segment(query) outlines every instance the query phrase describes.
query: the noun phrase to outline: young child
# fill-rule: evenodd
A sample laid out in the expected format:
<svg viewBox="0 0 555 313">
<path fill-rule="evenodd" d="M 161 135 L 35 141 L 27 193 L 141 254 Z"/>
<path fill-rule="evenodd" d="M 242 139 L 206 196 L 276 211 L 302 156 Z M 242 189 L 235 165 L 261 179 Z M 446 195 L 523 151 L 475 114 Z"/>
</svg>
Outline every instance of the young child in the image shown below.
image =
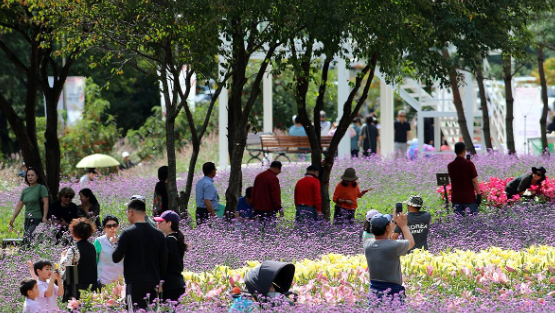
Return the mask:
<svg viewBox="0 0 555 313">
<path fill-rule="evenodd" d="M 40 305 L 41 311 L 53 312 L 59 310 L 56 298 L 63 296 L 64 290 L 60 273 L 56 271 L 52 272 L 52 262 L 45 260 L 40 260 L 34 263 L 34 272 L 38 279 L 38 284 L 39 294 L 37 300 L 38 304 Z M 57 286 L 53 283 L 57 280 Z"/>
<path fill-rule="evenodd" d="M 26 278 L 21 281 L 20 286 L 20 290 L 21 294 L 25 296 L 26 298 L 23 308 L 23 313 L 38 313 L 42 311 L 36 299 L 38 297 L 39 293 L 37 281 L 31 278 Z"/>
<path fill-rule="evenodd" d="M 373 239 L 375 235 L 371 232 L 370 221 L 372 217 L 378 213 L 380 213 L 376 210 L 374 209 L 367 211 L 365 219 L 364 228 L 362 235 L 362 242 L 363 244 L 366 240 Z"/>
</svg>

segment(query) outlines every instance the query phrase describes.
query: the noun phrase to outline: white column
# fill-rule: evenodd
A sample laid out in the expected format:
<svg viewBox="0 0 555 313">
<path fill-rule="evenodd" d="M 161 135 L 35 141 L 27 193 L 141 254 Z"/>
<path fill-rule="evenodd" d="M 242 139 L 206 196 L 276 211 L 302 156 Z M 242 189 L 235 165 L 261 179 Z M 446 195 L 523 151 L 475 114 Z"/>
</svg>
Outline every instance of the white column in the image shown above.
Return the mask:
<svg viewBox="0 0 555 313">
<path fill-rule="evenodd" d="M 474 105 L 476 97 L 476 89 L 474 85 L 474 81 L 472 75 L 468 72 L 465 71 L 464 74 L 465 79 L 464 94 L 464 105 L 465 115 L 467 123 L 467 127 L 472 141 L 474 140 L 474 111 L 475 105 Z"/>
<path fill-rule="evenodd" d="M 272 76 L 271 72 L 272 68 L 269 64 L 263 78 L 263 132 L 269 133 L 273 132 L 273 96 L 272 87 L 273 89 L 272 80 Z"/>
<path fill-rule="evenodd" d="M 381 127 L 380 132 L 380 137 L 381 155 L 386 157 L 392 155 L 394 148 L 394 97 L 393 88 L 388 85 L 382 80 L 380 82 L 380 123 Z"/>
<path fill-rule="evenodd" d="M 339 59 L 337 64 L 338 86 L 338 121 L 342 118 L 343 112 L 344 104 L 348 98 L 350 91 L 349 83 L 350 79 L 350 71 L 347 67 L 345 59 Z M 338 157 L 341 158 L 349 157 L 351 149 L 350 144 L 350 138 L 348 130 L 341 140 L 338 147 Z"/>
<path fill-rule="evenodd" d="M 422 112 L 423 111 L 418 111 L 417 114 L 417 123 L 416 127 L 417 127 L 418 148 L 418 157 L 421 158 L 424 156 L 423 150 L 424 140 L 424 118 Z"/>
<path fill-rule="evenodd" d="M 226 169 L 229 164 L 228 141 L 228 93 L 227 88 L 223 87 L 219 96 L 219 125 L 218 129 L 219 131 L 219 163 L 220 169 Z M 223 67 L 221 63 L 226 61 L 220 56 L 219 59 L 219 73 L 224 73 L 225 69 Z M 222 78 L 220 75 L 220 81 Z"/>
</svg>

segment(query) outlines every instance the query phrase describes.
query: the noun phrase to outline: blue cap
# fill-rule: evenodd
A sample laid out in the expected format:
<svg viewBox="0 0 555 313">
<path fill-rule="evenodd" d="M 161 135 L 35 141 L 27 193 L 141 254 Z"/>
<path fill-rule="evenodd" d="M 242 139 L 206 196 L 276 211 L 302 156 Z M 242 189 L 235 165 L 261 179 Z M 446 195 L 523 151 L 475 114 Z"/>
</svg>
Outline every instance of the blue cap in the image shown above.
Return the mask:
<svg viewBox="0 0 555 313">
<path fill-rule="evenodd" d="M 373 228 L 374 226 L 382 228 L 387 226 L 391 221 L 392 220 L 392 216 L 390 214 L 386 214 L 378 213 L 379 214 L 375 214 L 370 220 L 370 224 Z"/>
</svg>

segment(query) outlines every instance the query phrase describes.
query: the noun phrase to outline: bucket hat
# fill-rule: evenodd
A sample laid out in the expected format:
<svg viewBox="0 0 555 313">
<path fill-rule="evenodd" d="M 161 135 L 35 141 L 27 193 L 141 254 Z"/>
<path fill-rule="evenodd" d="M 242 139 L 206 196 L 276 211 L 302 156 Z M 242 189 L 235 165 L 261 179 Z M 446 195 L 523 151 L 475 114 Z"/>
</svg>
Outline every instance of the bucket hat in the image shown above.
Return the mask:
<svg viewBox="0 0 555 313">
<path fill-rule="evenodd" d="M 410 206 L 417 208 L 421 208 L 423 205 L 423 199 L 418 195 L 411 195 L 404 203 Z"/>
<path fill-rule="evenodd" d="M 355 181 L 359 178 L 356 176 L 356 172 L 354 168 L 347 168 L 344 173 L 341 177 L 342 180 L 347 181 Z"/>
</svg>

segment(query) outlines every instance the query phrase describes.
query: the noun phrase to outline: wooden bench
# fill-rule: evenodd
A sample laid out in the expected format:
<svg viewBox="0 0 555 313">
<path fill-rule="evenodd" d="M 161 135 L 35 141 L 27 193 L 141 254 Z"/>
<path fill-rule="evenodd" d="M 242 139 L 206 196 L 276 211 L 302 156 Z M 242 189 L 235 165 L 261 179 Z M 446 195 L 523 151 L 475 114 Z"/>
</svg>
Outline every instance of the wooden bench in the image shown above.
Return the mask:
<svg viewBox="0 0 555 313">
<path fill-rule="evenodd" d="M 272 133 L 262 133 L 258 132 L 260 133 L 249 133 L 247 138 L 246 145 L 246 149 L 248 152 L 250 157 L 248 161 L 245 163 L 251 163 L 249 162 L 255 159 L 259 160 L 261 162 L 265 159 L 267 160 L 266 156 L 263 153 L 261 145 L 261 141 L 260 137 L 263 135 L 269 135 Z"/>
<path fill-rule="evenodd" d="M 2 244 L 1 248 L 4 249 L 8 247 L 12 247 L 19 246 L 23 243 L 23 239 L 17 238 L 5 238 L 3 239 L 2 240 Z"/>
<path fill-rule="evenodd" d="M 290 162 L 291 162 L 290 158 L 286 155 L 291 153 L 296 154 L 310 153 L 311 149 L 309 140 L 307 136 L 287 136 L 265 135 L 261 135 L 260 140 L 261 150 L 267 160 L 267 154 L 272 153 L 278 154 L 275 160 L 283 156 Z M 321 145 L 322 151 L 327 150 L 331 144 L 332 136 L 321 136 Z"/>
</svg>

